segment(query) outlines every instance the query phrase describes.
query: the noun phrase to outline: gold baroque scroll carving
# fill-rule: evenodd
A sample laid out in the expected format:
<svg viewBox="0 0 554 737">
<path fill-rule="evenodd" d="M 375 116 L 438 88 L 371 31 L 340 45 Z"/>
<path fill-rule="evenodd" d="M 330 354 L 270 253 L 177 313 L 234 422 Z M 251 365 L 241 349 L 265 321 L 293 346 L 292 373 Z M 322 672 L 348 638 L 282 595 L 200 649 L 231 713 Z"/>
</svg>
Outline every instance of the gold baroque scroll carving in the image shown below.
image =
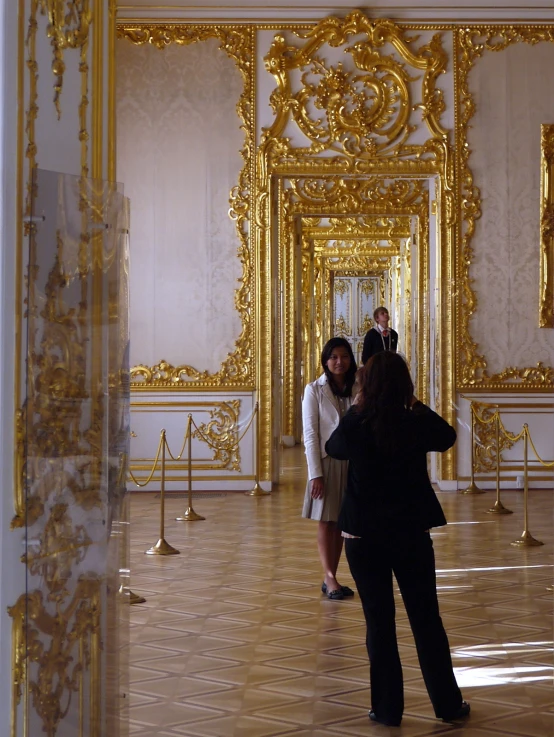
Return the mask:
<svg viewBox="0 0 554 737">
<path fill-rule="evenodd" d="M 540 202 L 540 288 L 539 311 L 539 327 L 545 327 L 554 328 L 554 124 L 542 124 L 541 129 L 541 179 Z"/>
<path fill-rule="evenodd" d="M 458 317 L 457 324 L 459 353 L 458 358 L 458 380 L 460 388 L 507 389 L 552 389 L 554 385 L 554 369 L 545 366 L 539 361 L 536 366 L 520 368 L 509 367 L 493 375 L 488 374 L 486 359 L 471 335 L 470 326 L 471 318 L 477 308 L 477 297 L 472 286 L 471 269 L 474 253 L 472 242 L 475 231 L 475 222 L 481 217 L 481 192 L 475 184 L 470 165 L 471 150 L 468 141 L 468 132 L 476 107 L 469 85 L 469 76 L 472 69 L 485 52 L 501 52 L 514 43 L 526 43 L 532 45 L 542 42 L 554 42 L 554 28 L 549 26 L 477 26 L 456 31 L 457 63 L 456 79 L 458 92 L 459 125 L 456 132 L 458 161 L 461 220 L 460 247 L 458 256 L 457 271 L 460 292 L 457 302 Z M 549 208 L 544 208 L 541 223 L 541 268 L 539 321 L 551 321 L 552 311 L 548 312 L 547 300 L 550 299 L 550 311 L 554 292 L 554 282 L 552 248 L 548 253 L 544 251 L 545 235 L 549 237 L 553 218 Z"/>
<path fill-rule="evenodd" d="M 91 541 L 83 525 L 73 525 L 68 504 L 58 501 L 53 503 L 35 548 L 29 549 L 25 558 L 30 575 L 43 582 L 46 592 L 39 589 L 21 596 L 8 611 L 13 620 L 12 629 L 12 665 L 14 672 L 12 712 L 12 734 L 17 734 L 17 712 L 24 690 L 29 693 L 34 711 L 42 724 L 42 732 L 50 737 L 56 737 L 59 725 L 71 709 L 73 693 L 80 693 L 78 709 L 86 709 L 84 673 L 88 670 L 97 674 L 100 672 L 100 597 L 101 581 L 93 574 L 82 574 L 76 583 L 72 582 L 72 572 L 84 559 Z M 56 469 L 53 461 L 45 475 L 55 477 L 52 491 L 59 485 L 62 475 L 71 489 L 70 473 Z M 91 723 L 97 719 L 97 710 L 101 705 L 94 701 L 96 684 L 91 683 L 88 687 L 90 699 L 89 716 Z M 83 710 L 81 718 L 86 718 Z"/>
<path fill-rule="evenodd" d="M 214 454 L 212 460 L 220 463 L 219 468 L 225 468 L 234 471 L 240 471 L 240 448 L 238 438 L 238 421 L 241 401 L 237 399 L 219 403 L 210 412 L 210 421 L 199 425 L 198 430 L 193 432 L 193 437 L 200 437 L 205 436 L 210 443 Z"/>
<path fill-rule="evenodd" d="M 418 105 L 433 136 L 440 138 L 446 137 L 446 132 L 439 121 L 445 108 L 442 92 L 436 88 L 437 77 L 446 70 L 447 57 L 442 45 L 440 34 L 435 34 L 430 43 L 416 50 L 412 46 L 415 39 L 406 35 L 401 28 L 390 20 L 370 21 L 361 11 L 353 11 L 344 19 L 329 17 L 307 32 L 296 31 L 296 35 L 306 42 L 302 48 L 288 45 L 282 35 L 277 35 L 265 59 L 266 68 L 275 77 L 278 86 L 271 97 L 271 104 L 276 114 L 276 120 L 271 129 L 272 137 L 281 136 L 290 114 L 301 130 L 312 143 L 308 149 L 297 149 L 298 153 L 315 154 L 331 149 L 348 156 L 369 157 L 400 154 L 408 137 L 415 129 L 409 122 L 412 105 L 409 83 L 417 80 L 409 72 L 406 66 L 423 71 L 422 100 Z M 366 38 L 343 50 L 352 56 L 355 69 L 349 69 L 340 62 L 334 66 L 325 62 L 318 53 L 324 43 L 337 48 L 347 43 L 349 38 L 363 34 Z M 301 89 L 293 94 L 289 72 L 300 67 L 303 71 Z M 381 52 L 387 43 L 391 44 L 405 62 Z M 324 113 L 316 118 L 310 117 L 311 105 Z"/>
<path fill-rule="evenodd" d="M 186 24 L 117 24 L 117 37 L 127 40 L 136 45 L 150 44 L 161 50 L 172 44 L 184 46 L 212 38 L 219 39 L 221 50 L 234 60 L 244 80 L 244 88 L 237 105 L 237 110 L 245 136 L 244 145 L 240 152 L 244 163 L 239 176 L 239 183 L 230 191 L 229 204 L 229 215 L 235 222 L 240 245 L 237 254 L 242 266 L 240 285 L 235 294 L 235 306 L 240 316 L 242 327 L 234 352 L 229 354 L 223 362 L 219 371 L 214 374 L 186 365 L 174 367 L 162 360 L 156 365 L 151 367 L 141 364 L 131 368 L 131 382 L 134 389 L 161 389 L 168 388 L 193 389 L 226 386 L 250 386 L 254 384 L 254 367 L 252 359 L 254 340 L 254 321 L 252 311 L 252 288 L 254 277 L 254 263 L 250 229 L 252 156 L 255 144 L 254 115 L 255 86 L 254 71 L 254 33 L 252 28 L 227 26 L 194 26 Z"/>
<path fill-rule="evenodd" d="M 441 239 L 441 277 L 447 295 L 451 289 L 454 224 L 457 213 L 454 203 L 454 164 L 447 133 L 440 120 L 446 104 L 436 82 L 448 65 L 440 33 L 434 34 L 427 43 L 417 47 L 417 39 L 390 20 L 371 21 L 357 9 L 343 19 L 327 18 L 306 31 L 293 28 L 276 35 L 264 62 L 277 83 L 270 100 L 275 116 L 273 124 L 265 130 L 258 150 L 256 227 L 258 248 L 263 261 L 271 260 L 273 199 L 281 190 L 281 185 L 271 186 L 274 178 L 285 181 L 306 199 L 301 216 L 379 214 L 379 203 L 358 195 L 368 178 L 377 177 L 388 181 L 383 188 L 396 188 L 400 199 L 406 201 L 412 180 L 440 177 Z M 448 317 L 441 322 L 442 365 L 440 411 L 447 417 L 452 414 L 453 382 L 452 360 L 452 323 Z M 262 344 L 260 376 L 261 392 L 271 392 L 272 349 L 271 334 L 260 336 Z M 292 123 L 309 141 L 305 147 L 295 147 L 285 134 Z M 262 439 L 261 469 L 264 474 L 270 463 L 270 439 L 268 435 Z M 289 241 L 281 234 L 288 204 L 281 199 L 277 209 L 279 242 Z M 431 137 L 423 143 L 413 144 L 411 135 L 423 125 L 429 129 Z M 325 46 L 344 51 L 343 61 L 329 63 Z M 272 426 L 270 408 L 261 407 L 261 429 Z M 446 479 L 453 473 L 453 457 L 451 453 L 444 461 Z M 269 273 L 262 272 L 261 277 L 262 290 L 270 291 Z M 262 315 L 270 315 L 271 305 L 269 301 L 261 304 Z M 314 273 L 314 287 L 320 282 L 320 274 Z"/>
<path fill-rule="evenodd" d="M 29 98 L 25 114 L 26 154 L 28 165 L 24 213 L 27 218 L 31 215 L 33 199 L 36 195 L 35 173 L 37 165 L 37 147 L 35 139 L 35 127 L 39 112 L 38 104 L 38 80 L 39 72 L 36 50 L 38 24 L 37 12 L 48 13 L 48 34 L 51 38 L 55 56 L 53 68 L 55 74 L 57 69 L 61 74 L 57 81 L 55 102 L 59 119 L 61 111 L 59 106 L 65 63 L 57 58 L 64 48 L 80 48 L 81 96 L 79 106 L 79 139 L 81 143 L 81 177 L 88 177 L 88 147 L 89 135 L 87 131 L 89 72 L 87 60 L 89 32 L 91 17 L 88 0 L 71 2 L 66 15 L 62 17 L 60 8 L 63 4 L 56 0 L 33 0 L 25 44 L 27 55 L 27 67 L 29 71 Z M 16 411 L 15 418 L 14 506 L 15 514 L 12 526 L 21 526 L 26 513 L 30 524 L 44 512 L 40 500 L 36 497 L 25 499 L 25 439 L 28 411 L 24 404 Z M 16 279 L 18 293 L 17 300 L 18 309 L 17 318 L 20 328 L 16 334 L 16 357 L 22 356 L 23 316 L 19 307 L 23 302 L 21 286 L 23 279 L 20 266 Z M 35 265 L 32 260 L 36 251 L 36 225 L 26 221 L 22 234 L 29 239 L 30 255 L 29 274 L 34 275 Z M 20 402 L 22 398 L 20 371 L 17 367 L 15 385 L 16 402 Z M 89 206 L 90 200 L 85 196 L 82 201 Z M 17 247 L 22 251 L 24 243 L 20 242 Z M 83 211 L 83 223 L 86 217 L 85 207 Z M 69 42 L 64 41 L 67 34 Z M 32 280 L 28 287 L 32 288 Z"/>
<path fill-rule="evenodd" d="M 500 441 L 498 451 L 499 458 L 497 462 L 496 427 L 494 422 L 490 421 L 497 410 L 496 408 L 491 408 L 489 404 L 472 401 L 477 417 L 475 432 L 476 442 L 474 446 L 474 470 L 480 472 L 492 472 L 496 470 L 497 463 L 502 461 L 502 451 L 509 449 L 513 446 L 513 442 L 508 436 L 503 433 L 500 434 Z M 488 423 L 479 422 L 479 418 Z"/>
</svg>

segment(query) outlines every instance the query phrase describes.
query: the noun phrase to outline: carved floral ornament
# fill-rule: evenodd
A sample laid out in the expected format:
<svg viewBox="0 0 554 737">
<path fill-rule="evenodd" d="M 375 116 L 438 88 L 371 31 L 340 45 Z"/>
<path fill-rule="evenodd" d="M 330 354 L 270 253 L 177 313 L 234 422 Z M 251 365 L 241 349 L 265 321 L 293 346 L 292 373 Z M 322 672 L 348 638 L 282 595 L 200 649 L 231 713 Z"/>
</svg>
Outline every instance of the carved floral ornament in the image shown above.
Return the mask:
<svg viewBox="0 0 554 737">
<path fill-rule="evenodd" d="M 289 115 L 311 143 L 302 153 L 311 155 L 330 150 L 360 159 L 392 155 L 410 155 L 405 143 L 415 128 L 410 122 L 411 112 L 419 107 L 433 137 L 446 138 L 447 133 L 440 123 L 440 117 L 445 108 L 442 92 L 436 88 L 436 79 L 446 70 L 447 56 L 442 46 L 440 34 L 435 34 L 429 44 L 416 48 L 417 37 L 409 36 L 396 24 L 388 20 L 370 21 L 361 11 L 354 11 L 343 20 L 331 16 L 307 32 L 297 31 L 295 35 L 305 43 L 301 46 L 288 45 L 284 36 L 277 34 L 264 60 L 267 70 L 276 78 L 277 88 L 269 100 L 277 117 L 270 131 L 272 137 L 282 136 Z M 318 53 L 325 44 L 336 49 L 350 43 L 343 51 L 349 57 L 333 65 Z M 416 103 L 412 98 L 411 83 L 421 80 L 421 97 Z M 293 92 L 292 70 L 300 70 L 302 87 Z"/>
<path fill-rule="evenodd" d="M 63 79 L 65 71 L 64 50 L 82 48 L 88 43 L 90 26 L 92 21 L 92 14 L 89 0 L 35 0 L 42 15 L 48 16 L 47 35 L 51 40 L 54 57 L 52 63 L 52 73 L 56 76 L 54 102 L 59 120 L 61 117 L 60 101 L 63 85 Z"/>
<path fill-rule="evenodd" d="M 446 134 L 439 121 L 444 107 L 441 92 L 436 89 L 437 78 L 446 69 L 447 57 L 437 33 L 427 45 L 416 48 L 417 40 L 389 20 L 370 21 L 358 10 L 343 19 L 328 18 L 307 32 L 294 31 L 299 42 L 285 44 L 283 36 L 278 35 L 265 59 L 266 67 L 275 77 L 278 86 L 271 97 L 276 121 L 264 132 L 259 150 L 257 223 L 268 235 L 270 225 L 268 175 L 282 176 L 293 191 L 290 207 L 308 217 L 327 211 L 342 215 L 389 213 L 380 209 L 386 200 L 400 206 L 395 212 L 403 213 L 414 205 L 430 176 L 442 178 L 442 208 L 446 215 L 443 236 L 445 249 L 450 243 L 454 209 L 453 187 L 453 162 Z M 421 145 L 410 144 L 410 135 L 414 129 L 411 113 L 417 108 L 422 110 L 422 117 L 433 135 Z M 321 62 L 322 46 L 344 47 L 345 60 L 340 67 Z M 293 147 L 289 138 L 283 137 L 292 121 L 310 141 L 307 147 Z"/>
</svg>

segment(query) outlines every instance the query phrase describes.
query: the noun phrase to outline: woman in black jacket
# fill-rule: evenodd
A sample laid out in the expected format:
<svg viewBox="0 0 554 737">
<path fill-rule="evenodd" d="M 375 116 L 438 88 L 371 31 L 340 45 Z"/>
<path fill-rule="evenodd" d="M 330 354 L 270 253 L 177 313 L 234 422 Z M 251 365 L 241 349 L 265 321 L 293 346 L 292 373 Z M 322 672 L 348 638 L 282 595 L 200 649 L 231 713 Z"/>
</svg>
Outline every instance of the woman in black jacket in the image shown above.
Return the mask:
<svg viewBox="0 0 554 737">
<path fill-rule="evenodd" d="M 400 725 L 404 709 L 403 680 L 396 635 L 393 572 L 400 589 L 413 633 L 424 680 L 437 717 L 449 722 L 469 715 L 470 705 L 463 700 L 454 675 L 448 640 L 440 616 L 437 596 L 434 552 L 429 528 L 447 524 L 427 473 L 427 451 L 447 451 L 455 443 L 456 432 L 448 423 L 414 397 L 413 386 L 407 365 L 401 355 L 391 352 L 381 352 L 371 358 L 359 373 L 359 392 L 357 402 L 344 417 L 326 444 L 328 456 L 349 461 L 347 485 L 338 523 L 346 539 L 346 556 L 361 598 L 367 627 L 366 643 L 370 662 L 371 699 L 370 719 L 391 726 Z"/>
</svg>

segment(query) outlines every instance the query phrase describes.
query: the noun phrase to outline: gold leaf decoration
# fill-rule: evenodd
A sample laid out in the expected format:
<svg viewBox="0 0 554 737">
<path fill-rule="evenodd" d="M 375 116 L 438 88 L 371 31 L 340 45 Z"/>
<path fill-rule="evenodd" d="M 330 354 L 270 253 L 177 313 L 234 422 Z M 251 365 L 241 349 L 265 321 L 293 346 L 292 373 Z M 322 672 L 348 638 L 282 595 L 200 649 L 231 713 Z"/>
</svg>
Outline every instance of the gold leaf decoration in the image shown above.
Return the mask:
<svg viewBox="0 0 554 737">
<path fill-rule="evenodd" d="M 482 472 L 492 472 L 496 470 L 497 462 L 496 431 L 496 424 L 490 420 L 497 411 L 497 408 L 491 408 L 489 404 L 472 401 L 472 405 L 474 409 L 476 416 L 474 455 L 474 470 Z M 506 433 L 500 433 L 499 440 L 499 461 L 502 462 L 502 451 L 506 450 L 512 447 L 514 443 Z M 478 421 L 480 417 L 486 424 Z"/>
<path fill-rule="evenodd" d="M 540 327 L 554 328 L 554 124 L 542 124 L 541 129 L 541 175 L 540 198 L 541 205 L 540 220 L 540 276 L 539 323 Z"/>
<path fill-rule="evenodd" d="M 59 121 L 61 117 L 60 101 L 63 85 L 63 79 L 66 68 L 63 51 L 68 48 L 73 49 L 83 48 L 87 45 L 89 37 L 89 31 L 92 19 L 92 15 L 89 4 L 89 0 L 37 0 L 40 12 L 48 18 L 47 35 L 50 39 L 54 57 L 52 63 L 52 72 L 56 78 L 55 87 L 54 103 Z"/>
<path fill-rule="evenodd" d="M 212 460 L 221 462 L 221 468 L 229 468 L 234 471 L 240 471 L 240 451 L 238 437 L 238 422 L 240 407 L 240 400 L 232 400 L 221 403 L 210 412 L 211 421 L 199 425 L 198 430 L 193 432 L 193 437 L 205 437 L 215 453 Z"/>
<path fill-rule="evenodd" d="M 445 137 L 446 133 L 439 121 L 444 108 L 442 94 L 436 87 L 437 77 L 446 70 L 447 56 L 442 46 L 440 34 L 435 34 L 430 43 L 414 50 L 415 39 L 390 20 L 382 19 L 371 21 L 360 11 L 354 10 L 344 19 L 329 17 L 306 32 L 297 31 L 296 36 L 306 43 L 299 47 L 286 42 L 283 35 L 277 34 L 264 61 L 268 71 L 276 78 L 277 86 L 270 99 L 276 116 L 271 135 L 281 136 L 289 114 L 312 144 L 302 153 L 313 155 L 329 150 L 358 158 L 372 158 L 392 153 L 403 155 L 406 141 L 415 128 L 408 123 L 412 105 L 409 84 L 418 78 L 408 73 L 406 65 L 423 72 L 421 91 L 423 117 L 434 137 Z M 364 39 L 344 49 L 344 53 L 350 55 L 352 63 L 347 70 L 345 64 L 327 65 L 318 53 L 325 44 L 337 48 L 345 45 L 351 37 L 361 35 Z M 289 73 L 300 68 L 302 87 L 293 93 Z M 387 43 L 391 45 L 403 61 L 382 52 Z M 309 112 L 315 108 L 323 114 L 314 119 Z"/>
</svg>

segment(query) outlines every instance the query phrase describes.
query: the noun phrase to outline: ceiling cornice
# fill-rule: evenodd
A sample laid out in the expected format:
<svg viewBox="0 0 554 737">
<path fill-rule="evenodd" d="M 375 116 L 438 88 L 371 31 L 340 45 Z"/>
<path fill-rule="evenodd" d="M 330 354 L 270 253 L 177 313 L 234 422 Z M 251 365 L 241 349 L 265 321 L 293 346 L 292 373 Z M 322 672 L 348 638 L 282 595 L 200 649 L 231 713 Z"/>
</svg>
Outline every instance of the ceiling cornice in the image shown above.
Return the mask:
<svg viewBox="0 0 554 737">
<path fill-rule="evenodd" d="M 370 18 L 387 18 L 406 22 L 449 23 L 482 22 L 512 22 L 529 23 L 554 22 L 554 0 L 534 0 L 530 5 L 524 6 L 514 0 L 505 0 L 501 2 L 469 2 L 462 5 L 448 0 L 441 2 L 418 2 L 414 0 L 405 0 L 401 3 L 377 1 L 370 6 L 355 6 L 346 2 L 321 3 L 309 0 L 278 0 L 274 2 L 255 0 L 187 0 L 172 3 L 167 0 L 118 0 L 118 18 L 194 21 L 257 22 L 271 24 L 285 21 L 294 22 L 315 22 L 332 15 L 342 17 L 355 9 L 361 10 Z"/>
</svg>

